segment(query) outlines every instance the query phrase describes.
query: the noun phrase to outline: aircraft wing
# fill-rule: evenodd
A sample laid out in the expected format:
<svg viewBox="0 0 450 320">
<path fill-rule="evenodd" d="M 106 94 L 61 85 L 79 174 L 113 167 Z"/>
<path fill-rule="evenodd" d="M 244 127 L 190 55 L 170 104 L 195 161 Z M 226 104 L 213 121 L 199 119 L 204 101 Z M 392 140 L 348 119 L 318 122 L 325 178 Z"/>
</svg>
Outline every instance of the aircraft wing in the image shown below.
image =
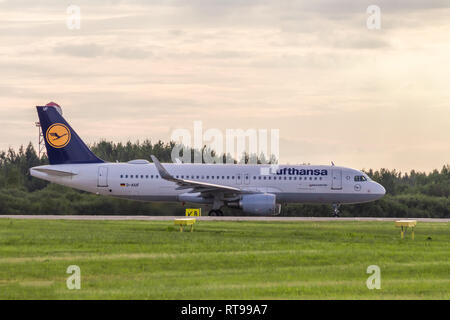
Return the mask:
<svg viewBox="0 0 450 320">
<path fill-rule="evenodd" d="M 203 194 L 208 193 L 212 193 L 219 192 L 236 194 L 255 193 L 254 191 L 250 191 L 228 186 L 197 181 L 176 178 L 169 173 L 154 155 L 150 155 L 161 177 L 166 180 L 174 182 L 179 186 L 176 190 L 193 189 L 188 193 L 197 193 L 199 192 Z"/>
</svg>

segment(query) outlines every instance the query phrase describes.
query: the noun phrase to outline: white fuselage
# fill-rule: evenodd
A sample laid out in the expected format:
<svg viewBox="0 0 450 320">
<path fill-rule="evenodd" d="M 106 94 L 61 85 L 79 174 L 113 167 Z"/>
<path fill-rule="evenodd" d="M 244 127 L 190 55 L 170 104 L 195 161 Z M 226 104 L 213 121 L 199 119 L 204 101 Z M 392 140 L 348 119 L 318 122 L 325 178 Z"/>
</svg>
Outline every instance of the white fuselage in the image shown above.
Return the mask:
<svg viewBox="0 0 450 320">
<path fill-rule="evenodd" d="M 238 188 L 244 190 L 275 194 L 277 203 L 357 203 L 371 201 L 381 198 L 385 193 L 385 189 L 379 184 L 371 180 L 362 172 L 354 169 L 336 166 L 288 165 L 279 165 L 277 173 L 269 171 L 270 165 L 198 164 L 167 164 L 163 165 L 171 175 L 178 178 Z M 208 200 L 200 201 L 195 200 L 195 194 L 189 194 L 189 190 L 184 189 L 180 190 L 175 183 L 161 178 L 154 164 L 140 160 L 127 163 L 64 164 L 35 167 L 30 169 L 31 175 L 55 183 L 98 194 L 129 199 L 147 201 L 179 201 L 208 203 Z M 366 178 L 360 180 L 361 175 Z"/>
</svg>

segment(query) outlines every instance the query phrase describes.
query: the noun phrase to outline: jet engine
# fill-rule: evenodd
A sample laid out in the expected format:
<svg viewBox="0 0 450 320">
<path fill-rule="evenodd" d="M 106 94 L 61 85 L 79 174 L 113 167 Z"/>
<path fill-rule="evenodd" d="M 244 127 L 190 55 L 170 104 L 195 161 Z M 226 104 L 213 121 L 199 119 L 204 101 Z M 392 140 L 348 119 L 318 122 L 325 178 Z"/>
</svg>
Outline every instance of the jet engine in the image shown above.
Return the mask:
<svg viewBox="0 0 450 320">
<path fill-rule="evenodd" d="M 239 206 L 244 212 L 253 214 L 258 215 L 275 215 L 279 214 L 279 207 L 276 203 L 276 196 L 273 194 L 247 194 L 242 196 L 242 198 L 239 202 Z"/>
</svg>

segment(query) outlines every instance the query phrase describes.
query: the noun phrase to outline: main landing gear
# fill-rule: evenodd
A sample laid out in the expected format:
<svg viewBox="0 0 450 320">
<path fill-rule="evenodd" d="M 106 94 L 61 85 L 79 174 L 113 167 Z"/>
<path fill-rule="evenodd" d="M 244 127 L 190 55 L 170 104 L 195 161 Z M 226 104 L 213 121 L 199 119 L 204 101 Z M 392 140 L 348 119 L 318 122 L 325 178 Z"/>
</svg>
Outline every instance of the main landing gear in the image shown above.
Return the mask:
<svg viewBox="0 0 450 320">
<path fill-rule="evenodd" d="M 334 214 L 333 212 L 333 217 L 339 217 L 339 210 L 340 204 L 335 204 L 331 205 L 333 206 Z"/>
<path fill-rule="evenodd" d="M 210 216 L 223 216 L 223 212 L 220 210 L 210 210 L 208 214 Z"/>
<path fill-rule="evenodd" d="M 223 216 L 223 212 L 219 209 L 224 206 L 224 202 L 221 200 L 220 199 L 219 195 L 214 196 L 214 200 L 211 209 L 208 214 L 210 216 Z"/>
</svg>

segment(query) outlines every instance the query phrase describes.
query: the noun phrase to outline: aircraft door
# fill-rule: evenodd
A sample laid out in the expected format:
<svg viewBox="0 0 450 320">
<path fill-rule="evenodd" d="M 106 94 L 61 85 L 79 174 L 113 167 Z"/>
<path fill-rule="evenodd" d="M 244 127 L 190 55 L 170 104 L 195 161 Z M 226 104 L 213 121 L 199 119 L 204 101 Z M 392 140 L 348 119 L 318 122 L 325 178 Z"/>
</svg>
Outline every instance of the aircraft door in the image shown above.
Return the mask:
<svg viewBox="0 0 450 320">
<path fill-rule="evenodd" d="M 241 183 L 242 185 L 242 175 L 240 174 L 236 174 L 236 184 L 240 185 Z"/>
<path fill-rule="evenodd" d="M 108 187 L 108 168 L 104 166 L 102 166 L 98 168 L 98 187 Z"/>
<path fill-rule="evenodd" d="M 336 190 L 341 190 L 342 188 L 342 170 L 340 169 L 332 169 L 332 184 L 331 189 Z"/>
</svg>

